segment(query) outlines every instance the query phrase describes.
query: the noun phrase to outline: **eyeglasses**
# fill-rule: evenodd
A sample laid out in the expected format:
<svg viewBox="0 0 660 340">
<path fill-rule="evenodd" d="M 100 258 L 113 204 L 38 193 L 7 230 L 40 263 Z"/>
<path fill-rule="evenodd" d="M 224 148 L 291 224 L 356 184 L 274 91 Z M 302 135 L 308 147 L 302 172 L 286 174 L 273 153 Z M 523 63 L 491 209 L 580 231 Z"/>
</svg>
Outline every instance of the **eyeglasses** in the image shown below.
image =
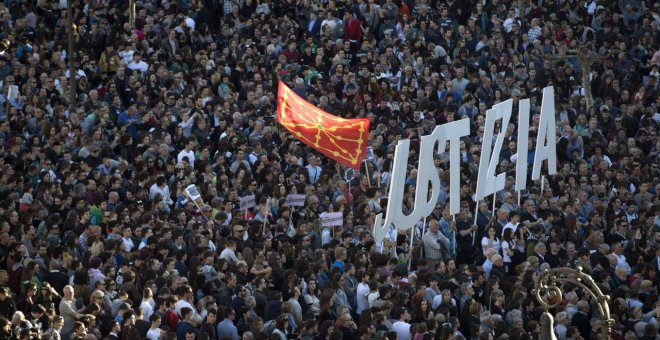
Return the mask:
<svg viewBox="0 0 660 340">
<path fill-rule="evenodd" d="M 233 231 L 236 233 L 240 233 L 244 232 L 244 229 L 241 229 Z"/>
</svg>

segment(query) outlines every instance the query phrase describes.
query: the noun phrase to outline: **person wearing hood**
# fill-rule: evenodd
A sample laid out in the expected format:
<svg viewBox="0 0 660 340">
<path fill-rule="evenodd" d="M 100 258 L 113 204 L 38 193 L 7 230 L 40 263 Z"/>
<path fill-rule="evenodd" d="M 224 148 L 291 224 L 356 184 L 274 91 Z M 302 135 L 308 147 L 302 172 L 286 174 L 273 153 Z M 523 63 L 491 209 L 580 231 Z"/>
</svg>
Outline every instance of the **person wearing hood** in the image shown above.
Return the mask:
<svg viewBox="0 0 660 340">
<path fill-rule="evenodd" d="M 89 285 L 92 290 L 96 289 L 97 282 L 104 282 L 105 276 L 99 268 L 102 264 L 102 260 L 98 257 L 92 257 L 89 262 L 89 268 L 88 272 L 89 276 Z"/>
</svg>

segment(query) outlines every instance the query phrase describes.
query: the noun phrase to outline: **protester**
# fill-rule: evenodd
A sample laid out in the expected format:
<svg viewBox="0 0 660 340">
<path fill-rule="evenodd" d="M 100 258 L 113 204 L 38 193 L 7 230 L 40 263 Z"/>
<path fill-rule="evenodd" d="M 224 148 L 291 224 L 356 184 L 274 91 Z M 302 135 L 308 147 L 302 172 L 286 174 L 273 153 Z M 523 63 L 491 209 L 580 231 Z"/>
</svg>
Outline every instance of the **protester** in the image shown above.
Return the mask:
<svg viewBox="0 0 660 340">
<path fill-rule="evenodd" d="M 540 306 L 530 291 L 544 268 L 571 267 L 589 273 L 609 299 L 613 338 L 658 338 L 660 246 L 660 142 L 659 133 L 660 3 L 639 1 L 562 1 L 318 0 L 137 1 L 134 14 L 126 1 L 38 1 L 0 1 L 0 320 L 0 338 L 5 339 L 239 339 L 489 339 L 527 339 L 539 337 Z M 390 231 L 381 243 L 373 239 L 375 215 L 394 208 L 409 213 L 415 205 L 419 139 L 437 125 L 466 118 L 470 123 L 470 135 L 460 141 L 461 191 L 461 214 L 452 217 L 448 210 L 449 157 L 443 146 L 434 157 L 442 189 L 433 213 L 409 232 Z M 302 143 L 275 121 L 279 80 L 310 103 L 335 116 L 370 119 L 367 158 L 354 172 Z M 517 191 L 513 178 L 517 162 L 534 163 L 543 87 L 555 88 L 558 173 Z M 507 174 L 505 189 L 480 202 L 473 201 L 488 108 L 512 98 L 513 118 L 508 127 L 497 121 L 495 131 L 506 131 L 497 171 Z M 564 300 L 554 309 L 556 334 L 560 339 L 597 337 L 602 316 L 589 295 L 574 285 L 563 285 Z M 412 139 L 403 201 L 387 206 L 395 147 L 401 138 Z M 530 150 L 517 150 L 517 110 L 524 98 L 530 98 Z M 340 211 L 342 226 L 323 227 L 322 214 Z M 74 50 L 68 50 L 67 2 L 72 7 Z M 302 207 L 287 200 L 289 194 L 305 195 Z M 195 185 L 200 197 L 190 197 L 188 186 Z"/>
</svg>

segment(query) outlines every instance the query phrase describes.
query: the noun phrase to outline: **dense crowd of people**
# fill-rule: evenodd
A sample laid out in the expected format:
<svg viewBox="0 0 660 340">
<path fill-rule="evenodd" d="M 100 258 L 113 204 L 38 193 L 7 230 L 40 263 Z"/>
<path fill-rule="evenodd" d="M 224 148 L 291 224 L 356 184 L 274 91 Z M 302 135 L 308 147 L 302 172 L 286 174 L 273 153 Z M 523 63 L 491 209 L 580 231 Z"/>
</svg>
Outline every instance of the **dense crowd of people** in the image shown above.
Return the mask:
<svg viewBox="0 0 660 340">
<path fill-rule="evenodd" d="M 51 1 L 1 1 L 0 118 L 0 339 L 373 339 L 537 339 L 541 309 L 531 292 L 542 270 L 568 266 L 589 274 L 609 298 L 613 339 L 657 339 L 660 316 L 657 272 L 660 266 L 659 123 L 660 3 L 652 1 L 500 0 L 138 0 L 132 16 L 127 0 Z M 470 119 L 471 135 L 461 140 L 461 211 L 454 217 L 448 212 L 448 154 L 441 149 L 434 158 L 444 186 L 433 213 L 405 234 L 392 230 L 382 243 L 373 240 L 374 217 L 386 211 L 394 150 L 399 138 L 413 140 L 402 210 L 411 211 L 414 205 L 419 137 L 432 131 L 435 125 L 465 118 Z M 347 118 L 368 117 L 371 121 L 367 159 L 355 173 L 300 143 L 275 122 L 277 81 L 282 80 L 300 96 L 329 113 Z M 531 98 L 530 145 L 526 160 L 516 147 L 516 113 L 508 126 L 495 125 L 507 135 L 499 159 L 498 171 L 508 173 L 505 188 L 485 201 L 473 202 L 486 110 L 511 97 L 515 114 L 520 98 Z M 542 88 L 554 85 L 556 97 L 558 174 L 516 191 L 513 177 L 516 161 L 533 162 Z M 570 284 L 562 285 L 563 301 L 552 310 L 558 340 L 602 339 L 602 316 L 589 292 Z M 343 226 L 323 227 L 321 213 L 343 212 Z M 75 50 L 68 50 L 66 4 L 72 5 Z M 287 205 L 289 194 L 305 195 L 304 207 Z M 194 201 L 183 190 L 194 183 L 202 198 Z M 241 198 L 254 195 L 256 206 L 241 210 Z"/>
</svg>

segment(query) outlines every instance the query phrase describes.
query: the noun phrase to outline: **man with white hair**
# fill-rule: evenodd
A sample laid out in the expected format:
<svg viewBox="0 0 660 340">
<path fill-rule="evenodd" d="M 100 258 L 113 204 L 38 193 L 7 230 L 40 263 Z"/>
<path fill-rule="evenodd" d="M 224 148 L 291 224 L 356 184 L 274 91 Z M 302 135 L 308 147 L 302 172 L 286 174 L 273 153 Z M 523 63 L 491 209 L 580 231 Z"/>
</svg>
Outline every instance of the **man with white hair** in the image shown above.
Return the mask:
<svg viewBox="0 0 660 340">
<path fill-rule="evenodd" d="M 75 301 L 74 290 L 72 286 L 66 285 L 63 290 L 63 297 L 60 303 L 59 308 L 60 314 L 63 318 L 63 325 L 62 329 L 60 333 L 64 338 L 68 338 L 68 335 L 72 332 L 74 328 L 74 324 L 80 315 L 78 312 L 77 307 Z"/>
</svg>

